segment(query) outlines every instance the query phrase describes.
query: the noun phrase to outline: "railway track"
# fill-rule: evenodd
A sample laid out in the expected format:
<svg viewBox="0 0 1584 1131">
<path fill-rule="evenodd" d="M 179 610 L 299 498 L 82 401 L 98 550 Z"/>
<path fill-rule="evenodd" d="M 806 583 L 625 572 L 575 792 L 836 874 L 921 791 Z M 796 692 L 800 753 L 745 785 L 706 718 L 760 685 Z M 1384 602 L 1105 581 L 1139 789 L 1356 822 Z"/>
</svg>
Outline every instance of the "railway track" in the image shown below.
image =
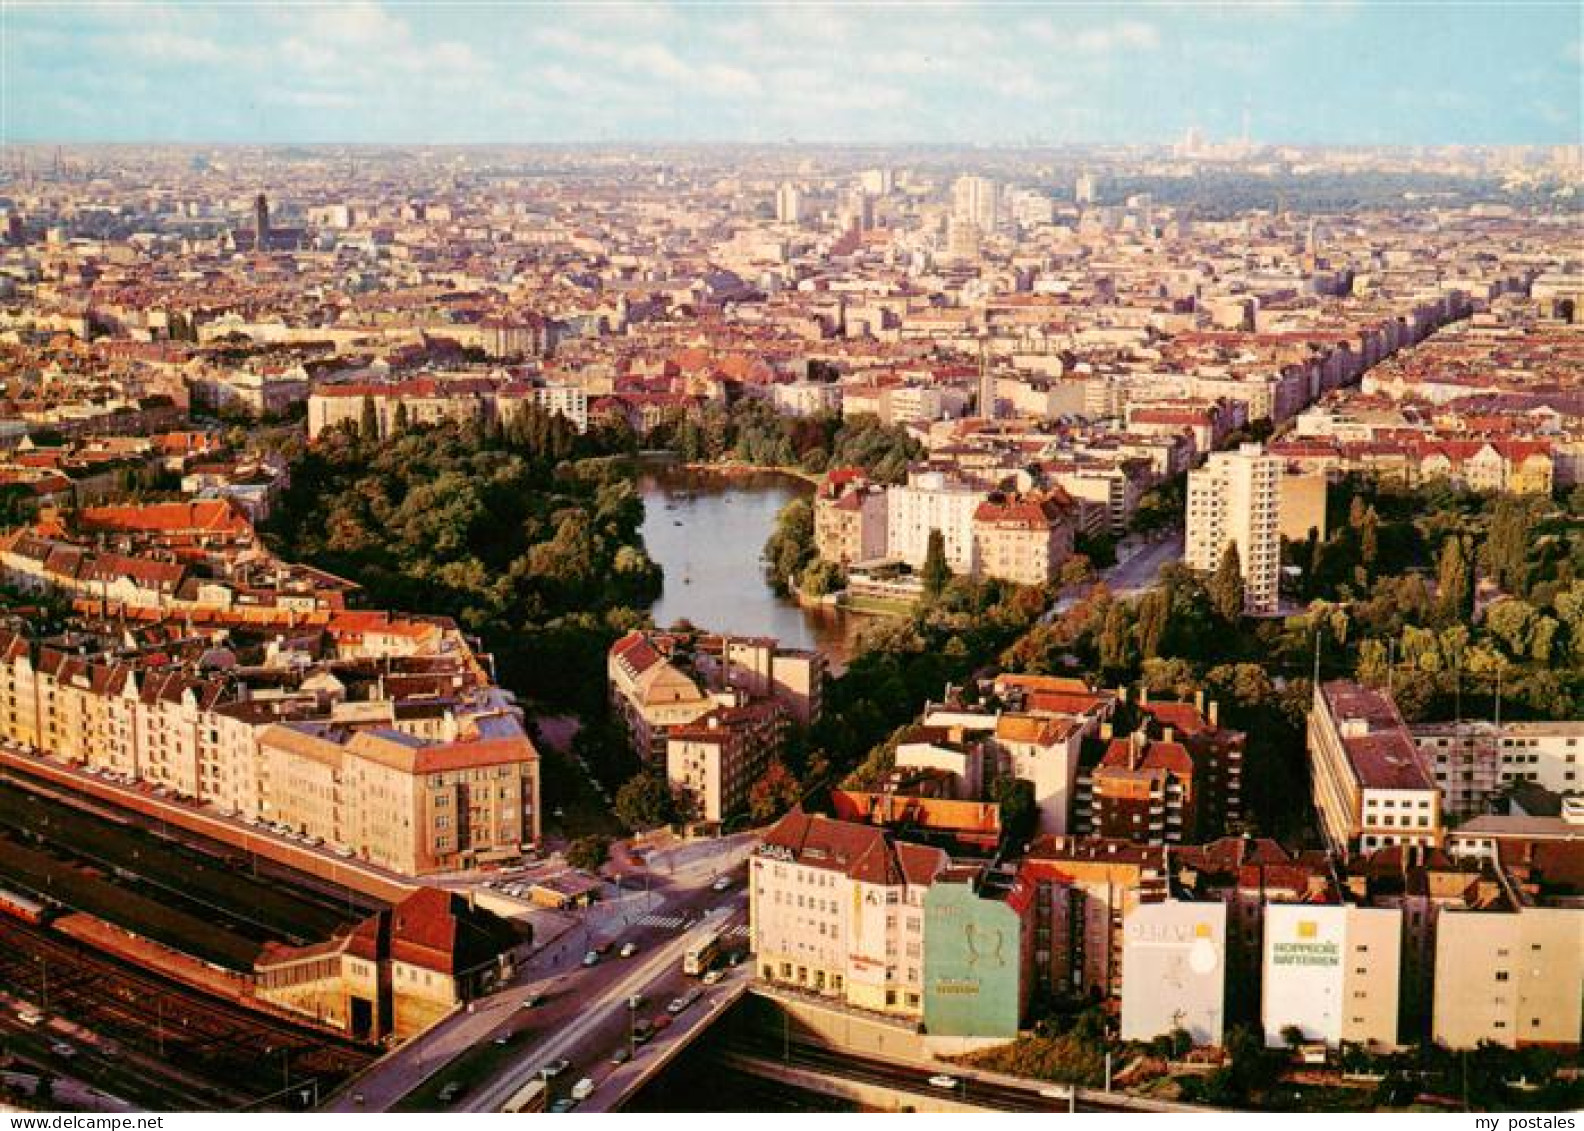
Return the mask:
<svg viewBox="0 0 1584 1131">
<path fill-rule="evenodd" d="M 375 1049 L 281 1019 L 251 1012 L 241 1005 L 157 976 L 20 921 L 0 917 L 0 983 L 11 992 L 163 1062 L 181 1066 L 186 1073 L 212 1083 L 244 1102 L 279 1090 L 287 1080 L 318 1078 L 322 1093 L 373 1060 Z"/>
</svg>

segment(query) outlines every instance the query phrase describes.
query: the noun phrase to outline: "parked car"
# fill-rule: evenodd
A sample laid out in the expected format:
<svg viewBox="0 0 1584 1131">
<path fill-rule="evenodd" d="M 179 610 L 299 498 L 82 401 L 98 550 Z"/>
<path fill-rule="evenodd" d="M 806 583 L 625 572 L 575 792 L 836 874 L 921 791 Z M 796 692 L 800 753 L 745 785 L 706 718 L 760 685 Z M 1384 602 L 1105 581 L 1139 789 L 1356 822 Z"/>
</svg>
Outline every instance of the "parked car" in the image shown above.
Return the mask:
<svg viewBox="0 0 1584 1131">
<path fill-rule="evenodd" d="M 638 950 L 638 945 L 634 942 L 630 941 L 623 944 L 619 952 L 619 957 L 623 959 L 630 958 L 636 954 Z"/>
<path fill-rule="evenodd" d="M 708 986 L 714 985 L 721 981 L 725 975 L 725 971 L 721 969 L 718 968 L 707 971 L 703 976 L 701 980 L 703 985 Z"/>
<path fill-rule="evenodd" d="M 730 878 L 726 876 L 721 876 L 715 880 L 712 886 L 712 890 L 717 893 L 726 891 L 732 886 L 732 882 Z"/>
<path fill-rule="evenodd" d="M 595 1082 L 592 1078 L 583 1077 L 572 1088 L 570 1094 L 573 1099 L 580 1101 L 585 1099 L 592 1095 L 596 1088 Z"/>
<path fill-rule="evenodd" d="M 570 1066 L 570 1062 L 564 1058 L 558 1058 L 541 1067 L 538 1074 L 545 1079 L 552 1079 L 564 1073 Z"/>
<path fill-rule="evenodd" d="M 610 1058 L 611 1063 L 618 1066 L 624 1064 L 630 1060 L 632 1056 L 631 1052 L 626 1048 L 619 1048 Z"/>
<path fill-rule="evenodd" d="M 941 1074 L 937 1074 L 929 1078 L 929 1084 L 935 1087 L 945 1089 L 956 1089 L 959 1085 L 959 1080 L 949 1075 Z"/>
<path fill-rule="evenodd" d="M 672 1000 L 666 1007 L 668 1013 L 674 1016 L 683 1012 L 688 1006 L 688 1001 L 684 998 L 679 997 Z"/>
<path fill-rule="evenodd" d="M 587 951 L 582 961 L 582 965 L 586 967 L 591 967 L 597 965 L 600 960 L 600 956 L 597 951 L 592 949 Z"/>
</svg>

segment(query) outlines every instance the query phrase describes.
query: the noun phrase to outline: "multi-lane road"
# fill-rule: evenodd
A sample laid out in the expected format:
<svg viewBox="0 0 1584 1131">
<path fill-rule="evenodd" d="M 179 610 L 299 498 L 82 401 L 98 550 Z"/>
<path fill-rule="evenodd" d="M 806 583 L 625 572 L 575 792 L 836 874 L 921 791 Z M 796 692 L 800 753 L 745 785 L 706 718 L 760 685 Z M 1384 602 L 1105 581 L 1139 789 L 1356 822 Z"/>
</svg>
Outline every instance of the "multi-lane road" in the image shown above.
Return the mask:
<svg viewBox="0 0 1584 1131">
<path fill-rule="evenodd" d="M 703 924 L 719 925 L 728 935 L 723 949 L 745 951 L 748 946 L 742 866 L 753 838 L 686 847 L 670 859 L 651 897 L 636 891 L 617 903 L 583 912 L 577 924 L 534 954 L 511 987 L 473 1004 L 389 1056 L 329 1102 L 329 1111 L 379 1111 L 392 1109 L 427 1080 L 445 1081 L 463 1075 L 464 1054 L 499 1038 L 507 1041 L 511 1054 L 487 1081 L 466 1080 L 467 1089 L 448 1109 L 492 1112 L 547 1063 L 566 1057 L 573 1065 L 552 1082 L 555 1094 L 562 1095 L 583 1075 L 600 1080 L 616 1048 L 625 1044 L 632 1019 L 627 1003 L 636 992 L 648 999 L 636 1015 L 653 1019 L 680 990 L 699 983 L 681 976 L 681 957 Z M 583 955 L 590 946 L 610 947 L 596 965 L 582 966 Z M 724 874 L 732 883 L 726 892 L 714 891 L 712 881 Z M 631 941 L 638 950 L 631 958 L 619 958 L 620 947 Z M 521 1003 L 542 994 L 543 1002 L 525 1009 Z"/>
</svg>

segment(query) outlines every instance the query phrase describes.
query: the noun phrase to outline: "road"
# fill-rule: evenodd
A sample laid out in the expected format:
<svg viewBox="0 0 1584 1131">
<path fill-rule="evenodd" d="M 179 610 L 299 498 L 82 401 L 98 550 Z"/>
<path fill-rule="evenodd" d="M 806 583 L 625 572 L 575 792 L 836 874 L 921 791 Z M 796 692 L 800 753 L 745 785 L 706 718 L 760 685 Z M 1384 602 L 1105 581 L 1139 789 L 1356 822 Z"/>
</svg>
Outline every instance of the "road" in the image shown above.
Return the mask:
<svg viewBox="0 0 1584 1131">
<path fill-rule="evenodd" d="M 1072 609 L 1089 596 L 1098 585 L 1103 583 L 1113 595 L 1121 597 L 1136 596 L 1152 587 L 1166 564 L 1181 560 L 1184 552 L 1184 535 L 1180 530 L 1158 541 L 1149 542 L 1136 554 L 1102 571 L 1098 580 L 1060 597 L 1043 615 L 1042 620 L 1048 624 Z"/>
<path fill-rule="evenodd" d="M 687 934 L 709 908 L 724 905 L 733 915 L 746 906 L 742 866 L 755 839 L 750 833 L 719 841 L 686 844 L 664 854 L 651 854 L 652 891 L 636 889 L 580 913 L 556 939 L 544 945 L 525 963 L 513 985 L 460 1011 L 390 1055 L 332 1099 L 326 1111 L 389 1111 L 432 1076 L 444 1077 L 445 1066 L 471 1048 L 504 1035 L 522 1042 L 503 1078 L 513 1085 L 478 1084 L 455 1105 L 455 1110 L 492 1111 L 544 1063 L 570 1054 L 578 1042 L 563 1039 L 566 1033 L 591 1034 L 608 1024 L 625 1033 L 628 996 L 661 984 L 668 972 L 679 971 Z M 617 947 L 628 940 L 639 946 L 638 956 L 624 961 L 611 955 L 591 968 L 580 965 L 586 949 L 608 942 Z M 725 895 L 711 891 L 711 882 L 722 873 L 735 876 L 733 891 Z M 536 1009 L 524 1010 L 519 1005 L 529 993 L 543 993 L 550 999 Z M 746 939 L 737 939 L 737 948 L 746 950 Z M 496 1107 L 486 1106 L 499 1092 Z"/>
<path fill-rule="evenodd" d="M 1170 562 L 1181 560 L 1184 552 L 1184 533 L 1178 531 L 1161 540 L 1150 542 L 1138 553 L 1112 567 L 1103 574 L 1105 582 L 1115 595 L 1130 595 L 1144 591 L 1153 585 L 1162 567 Z"/>
<path fill-rule="evenodd" d="M 1114 1101 L 1080 1088 L 1074 1106 L 1067 1086 L 1031 1080 L 1025 1085 L 984 1078 L 973 1070 L 943 1063 L 937 1069 L 882 1060 L 824 1046 L 795 1042 L 784 1044 L 772 1038 L 731 1051 L 773 1065 L 787 1064 L 829 1076 L 867 1082 L 918 1095 L 948 1098 L 963 1103 L 1004 1111 L 1116 1112 L 1144 1110 L 1132 1097 L 1118 1096 Z M 949 1076 L 955 1084 L 948 1088 L 930 1084 L 931 1077 Z"/>
<path fill-rule="evenodd" d="M 552 1092 L 563 1091 L 584 1076 L 597 1080 L 608 1074 L 610 1055 L 627 1042 L 632 1014 L 627 1004 L 634 993 L 644 997 L 639 1015 L 665 1014 L 666 1004 L 684 989 L 684 976 L 680 974 L 682 955 L 692 944 L 746 910 L 747 894 L 740 892 L 724 905 L 727 912 L 708 917 L 705 923 L 659 947 L 635 968 L 625 966 L 625 976 L 604 986 L 597 999 L 578 994 L 577 1015 L 547 1039 L 529 1047 L 507 1072 L 459 1102 L 457 1111 L 497 1112 L 514 1093 L 537 1076 L 542 1065 L 565 1057 L 572 1065 L 554 1081 Z M 701 1001 L 690 1010 L 702 1016 L 709 1005 Z M 622 967 L 621 960 L 611 960 L 610 965 Z"/>
</svg>

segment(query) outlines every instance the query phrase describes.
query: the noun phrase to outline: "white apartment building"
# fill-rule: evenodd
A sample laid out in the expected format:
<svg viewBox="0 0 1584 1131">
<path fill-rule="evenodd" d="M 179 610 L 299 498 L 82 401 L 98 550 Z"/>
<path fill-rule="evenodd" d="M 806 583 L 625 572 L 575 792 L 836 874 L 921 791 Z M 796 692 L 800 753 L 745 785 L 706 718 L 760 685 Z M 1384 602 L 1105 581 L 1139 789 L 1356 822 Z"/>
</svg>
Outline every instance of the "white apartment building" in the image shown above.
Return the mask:
<svg viewBox="0 0 1584 1131">
<path fill-rule="evenodd" d="M 1251 615 L 1268 615 L 1276 612 L 1280 563 L 1279 524 L 1281 460 L 1266 454 L 1260 444 L 1244 444 L 1235 452 L 1214 452 L 1203 466 L 1189 473 L 1185 562 L 1197 571 L 1212 572 L 1219 566 L 1228 542 L 1236 543 L 1245 584 L 1245 609 Z"/>
<path fill-rule="evenodd" d="M 991 232 L 996 228 L 998 208 L 998 188 L 993 180 L 979 176 L 967 175 L 958 178 L 953 184 L 952 205 L 952 217 L 959 221 L 974 224 L 983 232 Z"/>
<path fill-rule="evenodd" d="M 1391 1046 L 1397 1045 L 1402 948 L 1402 909 L 1395 907 L 1364 907 L 1346 904 L 1271 903 L 1264 908 L 1263 933 L 1262 1020 L 1267 1046 L 1285 1045 L 1284 1030 L 1293 1025 L 1302 1030 L 1305 1040 L 1322 1041 L 1334 1048 L 1345 1042 Z"/>
<path fill-rule="evenodd" d="M 949 858 L 939 849 L 894 841 L 883 828 L 808 815 L 795 808 L 767 832 L 751 860 L 749 885 L 751 942 L 758 977 L 763 981 L 813 992 L 858 1008 L 912 1018 L 922 1017 L 924 954 L 923 898 L 934 879 L 949 866 Z"/>
<path fill-rule="evenodd" d="M 906 563 L 916 569 L 924 564 L 931 530 L 940 530 L 944 538 L 946 559 L 955 574 L 972 574 L 976 571 L 974 528 L 974 516 L 985 495 L 984 488 L 937 471 L 910 472 L 908 484 L 889 487 L 887 501 L 888 556 Z"/>
</svg>

